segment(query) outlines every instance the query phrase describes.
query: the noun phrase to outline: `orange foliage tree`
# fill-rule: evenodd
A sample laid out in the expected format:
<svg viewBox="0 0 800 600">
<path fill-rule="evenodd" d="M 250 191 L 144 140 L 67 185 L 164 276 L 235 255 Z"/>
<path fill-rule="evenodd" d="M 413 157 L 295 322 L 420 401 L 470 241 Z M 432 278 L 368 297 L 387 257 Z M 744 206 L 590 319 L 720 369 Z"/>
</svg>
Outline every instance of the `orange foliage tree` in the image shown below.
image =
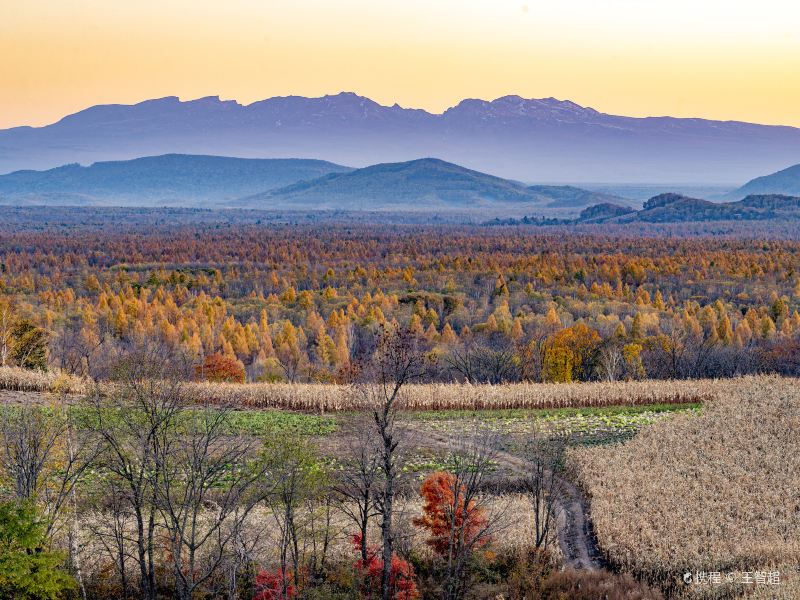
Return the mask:
<svg viewBox="0 0 800 600">
<path fill-rule="evenodd" d="M 207 381 L 218 382 L 223 382 L 244 383 L 245 379 L 245 370 L 243 364 L 235 358 L 217 353 L 206 356 L 201 365 L 196 365 L 195 370 L 197 376 Z"/>
<path fill-rule="evenodd" d="M 586 379 L 590 376 L 594 361 L 594 357 L 602 341 L 598 332 L 581 322 L 573 326 L 554 333 L 545 342 L 543 352 L 543 364 L 544 378 L 549 381 L 560 382 L 567 382 L 575 380 Z"/>
</svg>

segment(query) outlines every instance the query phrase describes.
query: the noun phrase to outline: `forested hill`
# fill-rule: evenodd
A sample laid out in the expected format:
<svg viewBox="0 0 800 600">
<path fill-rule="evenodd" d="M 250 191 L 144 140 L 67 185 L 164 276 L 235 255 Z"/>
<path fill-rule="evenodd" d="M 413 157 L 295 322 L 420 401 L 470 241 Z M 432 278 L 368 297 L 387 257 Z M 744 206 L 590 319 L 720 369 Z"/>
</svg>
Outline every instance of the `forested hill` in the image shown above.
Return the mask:
<svg viewBox="0 0 800 600">
<path fill-rule="evenodd" d="M 405 162 L 379 164 L 345 173 L 333 173 L 314 180 L 301 182 L 239 201 L 236 205 L 254 208 L 300 207 L 322 209 L 372 210 L 464 210 L 515 211 L 519 214 L 526 210 L 576 209 L 600 201 L 613 201 L 625 203 L 626 199 L 569 186 L 525 186 L 521 183 L 473 170 L 435 158 L 424 158 Z"/>
<path fill-rule="evenodd" d="M 218 204 L 252 194 L 332 173 L 348 172 L 351 168 L 319 160 L 301 159 L 250 159 L 216 156 L 170 154 L 123 161 L 100 162 L 85 166 L 70 164 L 44 171 L 19 171 L 0 177 L 0 200 L 4 204 L 61 204 L 150 206 L 157 205 L 207 205 Z"/>
</svg>

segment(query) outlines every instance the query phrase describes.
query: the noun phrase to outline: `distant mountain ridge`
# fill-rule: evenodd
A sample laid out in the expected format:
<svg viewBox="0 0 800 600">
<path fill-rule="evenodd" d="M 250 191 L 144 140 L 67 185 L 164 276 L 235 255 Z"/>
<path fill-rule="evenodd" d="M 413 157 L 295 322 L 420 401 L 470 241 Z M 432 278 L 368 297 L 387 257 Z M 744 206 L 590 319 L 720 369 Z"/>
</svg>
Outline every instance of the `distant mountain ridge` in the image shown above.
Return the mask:
<svg viewBox="0 0 800 600">
<path fill-rule="evenodd" d="M 71 164 L 45 171 L 19 171 L 0 177 L 0 202 L 7 204 L 59 204 L 126 205 L 141 206 L 171 204 L 190 206 L 214 205 L 266 190 L 285 186 L 303 179 L 311 179 L 331 173 L 348 172 L 351 168 L 319 160 L 293 159 L 245 159 L 215 156 L 204 156 L 173 154 L 139 158 L 128 161 L 98 162 L 86 167 Z"/>
<path fill-rule="evenodd" d="M 45 169 L 76 161 L 82 164 L 172 153 L 258 157 L 301 156 L 360 167 L 381 162 L 403 162 L 422 156 L 437 156 L 449 162 L 519 181 L 578 181 L 648 183 L 736 183 L 795 161 L 800 154 L 800 129 L 735 122 L 663 117 L 636 118 L 606 114 L 568 101 L 507 96 L 490 101 L 467 98 L 440 114 L 394 106 L 385 106 L 350 92 L 316 98 L 293 96 L 271 98 L 246 105 L 211 97 L 183 102 L 174 96 L 128 105 L 93 106 L 45 127 L 17 127 L 0 131 L 0 173 L 21 169 Z"/>
</svg>

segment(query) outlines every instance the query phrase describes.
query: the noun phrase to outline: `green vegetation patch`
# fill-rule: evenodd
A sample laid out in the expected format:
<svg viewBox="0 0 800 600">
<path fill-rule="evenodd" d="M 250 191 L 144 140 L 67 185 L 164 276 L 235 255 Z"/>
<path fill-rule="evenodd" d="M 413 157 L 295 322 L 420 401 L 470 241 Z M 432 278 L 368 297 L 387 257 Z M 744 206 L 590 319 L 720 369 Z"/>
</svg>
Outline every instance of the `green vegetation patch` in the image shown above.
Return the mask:
<svg viewBox="0 0 800 600">
<path fill-rule="evenodd" d="M 228 412 L 226 419 L 226 428 L 231 435 L 269 436 L 278 434 L 290 436 L 319 436 L 333 433 L 337 428 L 337 423 L 335 419 L 316 415 L 277 410 L 237 410 Z M 94 408 L 83 405 L 77 405 L 69 407 L 70 415 L 79 423 L 88 426 L 89 422 L 96 417 Z M 120 418 L 114 415 L 115 409 L 103 409 L 103 417 L 110 419 Z M 205 409 L 187 409 L 182 413 L 188 418 L 193 414 Z M 216 411 L 220 409 L 209 408 L 210 411 Z"/>
<path fill-rule="evenodd" d="M 548 409 L 508 409 L 476 410 L 410 411 L 403 414 L 413 420 L 432 421 L 467 419 L 471 420 L 477 418 L 485 422 L 498 421 L 537 420 L 556 420 L 575 416 L 592 417 L 611 417 L 621 415 L 633 415 L 645 413 L 663 413 L 680 412 L 690 410 L 699 410 L 702 405 L 698 403 L 685 403 L 681 404 L 659 404 L 635 406 L 616 406 Z"/>
<path fill-rule="evenodd" d="M 488 428 L 501 435 L 510 436 L 520 442 L 535 432 L 548 436 L 567 436 L 571 444 L 592 445 L 620 442 L 629 439 L 645 426 L 672 415 L 682 413 L 700 413 L 701 404 L 659 404 L 647 406 L 626 406 L 529 410 L 512 409 L 502 410 L 421 412 L 408 414 L 415 420 L 425 422 L 425 427 L 454 436 L 467 433 L 477 425 Z"/>
<path fill-rule="evenodd" d="M 253 435 L 264 435 L 280 433 L 299 435 L 327 435 L 337 430 L 337 423 L 335 419 L 317 415 L 277 410 L 262 411 L 252 410 L 230 412 L 229 421 L 232 430 L 238 433 Z"/>
</svg>

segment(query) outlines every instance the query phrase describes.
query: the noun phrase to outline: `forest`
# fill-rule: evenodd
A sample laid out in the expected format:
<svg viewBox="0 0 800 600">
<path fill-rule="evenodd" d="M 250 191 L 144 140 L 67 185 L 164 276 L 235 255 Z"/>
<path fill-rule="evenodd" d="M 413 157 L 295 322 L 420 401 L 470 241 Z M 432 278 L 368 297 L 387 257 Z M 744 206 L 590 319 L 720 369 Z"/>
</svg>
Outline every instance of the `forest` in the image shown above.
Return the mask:
<svg viewBox="0 0 800 600">
<path fill-rule="evenodd" d="M 800 357 L 798 242 L 713 236 L 661 237 L 552 232 L 538 228 L 392 225 L 269 225 L 210 222 L 173 227 L 112 225 L 8 232 L 0 238 L 0 363 L 32 368 L 53 368 L 69 374 L 98 376 L 109 348 L 135 335 L 153 336 L 184 350 L 198 363 L 198 379 L 250 382 L 347 382 L 357 374 L 352 370 L 374 349 L 379 329 L 386 324 L 400 325 L 419 335 L 436 365 L 426 376 L 426 381 L 483 383 L 536 382 L 721 377 L 760 372 L 796 374 Z"/>
</svg>

